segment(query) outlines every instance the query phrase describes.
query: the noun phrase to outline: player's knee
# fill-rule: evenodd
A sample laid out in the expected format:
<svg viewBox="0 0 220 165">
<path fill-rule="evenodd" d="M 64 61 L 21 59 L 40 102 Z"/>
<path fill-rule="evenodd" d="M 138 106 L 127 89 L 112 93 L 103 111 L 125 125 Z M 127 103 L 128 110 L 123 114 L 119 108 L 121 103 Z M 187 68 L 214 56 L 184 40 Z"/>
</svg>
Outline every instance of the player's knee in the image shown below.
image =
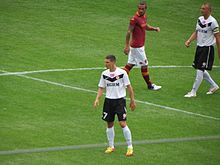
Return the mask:
<svg viewBox="0 0 220 165">
<path fill-rule="evenodd" d="M 126 121 L 120 121 L 119 123 L 122 128 L 126 127 L 127 123 L 126 125 Z"/>
</svg>

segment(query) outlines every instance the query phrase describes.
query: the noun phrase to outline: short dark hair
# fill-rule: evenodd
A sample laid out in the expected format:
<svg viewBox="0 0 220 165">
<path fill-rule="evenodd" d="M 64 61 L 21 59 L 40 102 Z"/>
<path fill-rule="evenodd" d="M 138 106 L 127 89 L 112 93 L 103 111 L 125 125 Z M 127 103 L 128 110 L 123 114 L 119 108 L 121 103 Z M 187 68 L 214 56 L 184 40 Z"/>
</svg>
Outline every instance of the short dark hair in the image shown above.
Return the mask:
<svg viewBox="0 0 220 165">
<path fill-rule="evenodd" d="M 112 62 L 116 62 L 116 57 L 113 55 L 108 55 L 107 54 L 106 59 L 108 59 Z"/>
<path fill-rule="evenodd" d="M 138 6 L 141 5 L 145 5 L 145 8 L 147 8 L 147 4 L 145 0 L 141 0 L 138 5 Z"/>
</svg>

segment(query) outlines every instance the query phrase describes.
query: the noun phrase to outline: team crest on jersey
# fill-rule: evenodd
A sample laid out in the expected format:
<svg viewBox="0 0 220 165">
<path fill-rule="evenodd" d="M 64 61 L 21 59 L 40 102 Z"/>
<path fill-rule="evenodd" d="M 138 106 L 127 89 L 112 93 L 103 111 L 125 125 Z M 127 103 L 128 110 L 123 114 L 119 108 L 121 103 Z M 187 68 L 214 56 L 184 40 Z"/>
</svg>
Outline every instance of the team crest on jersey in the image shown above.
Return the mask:
<svg viewBox="0 0 220 165">
<path fill-rule="evenodd" d="M 114 77 L 116 75 L 113 73 L 109 75 L 111 76 L 109 77 Z"/>
</svg>

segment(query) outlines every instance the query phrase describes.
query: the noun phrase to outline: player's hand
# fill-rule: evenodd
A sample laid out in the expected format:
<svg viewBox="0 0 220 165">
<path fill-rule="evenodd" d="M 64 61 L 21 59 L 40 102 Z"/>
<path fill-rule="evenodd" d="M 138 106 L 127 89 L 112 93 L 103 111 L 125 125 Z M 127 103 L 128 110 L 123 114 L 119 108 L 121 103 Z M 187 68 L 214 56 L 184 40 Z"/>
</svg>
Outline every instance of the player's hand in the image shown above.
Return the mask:
<svg viewBox="0 0 220 165">
<path fill-rule="evenodd" d="M 131 111 L 134 111 L 136 107 L 136 105 L 135 101 L 131 101 L 130 103 L 130 107 Z"/>
<path fill-rule="evenodd" d="M 130 51 L 129 47 L 125 47 L 124 50 L 124 54 L 127 55 L 128 55 L 129 51 Z"/>
<path fill-rule="evenodd" d="M 99 100 L 96 99 L 94 102 L 93 107 L 94 105 L 94 109 L 95 108 L 99 106 Z"/>
<path fill-rule="evenodd" d="M 155 30 L 156 32 L 160 32 L 160 28 L 158 27 L 156 27 Z"/>
<path fill-rule="evenodd" d="M 191 42 L 188 40 L 185 42 L 185 46 L 188 47 L 189 47 Z"/>
</svg>

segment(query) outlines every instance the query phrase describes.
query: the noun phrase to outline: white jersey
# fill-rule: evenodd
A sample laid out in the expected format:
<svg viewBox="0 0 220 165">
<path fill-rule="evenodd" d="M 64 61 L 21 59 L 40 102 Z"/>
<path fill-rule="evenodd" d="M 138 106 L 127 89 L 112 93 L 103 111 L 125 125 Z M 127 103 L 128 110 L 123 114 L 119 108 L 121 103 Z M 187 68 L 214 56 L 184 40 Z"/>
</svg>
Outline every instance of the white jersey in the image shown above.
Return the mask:
<svg viewBox="0 0 220 165">
<path fill-rule="evenodd" d="M 196 26 L 197 38 L 197 45 L 200 46 L 210 46 L 215 44 L 216 42 L 216 38 L 215 40 L 214 34 L 219 32 L 219 26 L 215 18 L 210 15 L 205 21 L 204 16 L 200 16 L 198 19 Z"/>
<path fill-rule="evenodd" d="M 113 99 L 117 99 L 122 98 L 126 96 L 126 89 L 127 85 L 130 85 L 130 81 L 127 74 L 125 70 L 122 69 L 117 67 L 115 71 L 114 72 L 110 72 L 110 70 L 108 69 L 102 72 L 100 80 L 98 86 L 102 88 L 106 88 L 106 98 Z"/>
</svg>

